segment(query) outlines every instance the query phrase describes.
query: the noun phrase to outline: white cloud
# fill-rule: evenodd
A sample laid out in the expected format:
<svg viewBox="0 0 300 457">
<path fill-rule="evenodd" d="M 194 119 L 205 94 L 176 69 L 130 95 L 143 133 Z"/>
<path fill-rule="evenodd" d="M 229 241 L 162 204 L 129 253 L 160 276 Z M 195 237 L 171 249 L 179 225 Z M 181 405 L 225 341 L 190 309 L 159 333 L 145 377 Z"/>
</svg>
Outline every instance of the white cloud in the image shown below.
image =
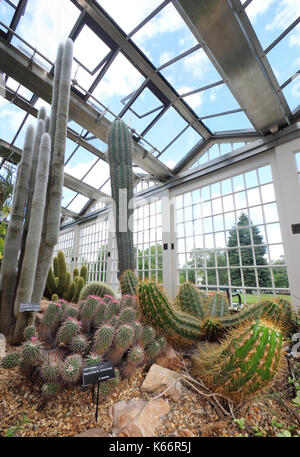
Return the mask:
<svg viewBox="0 0 300 457">
<path fill-rule="evenodd" d="M 171 169 L 172 169 L 176 166 L 176 162 L 172 160 L 169 160 L 165 162 L 165 165 Z"/>
<path fill-rule="evenodd" d="M 1 97 L 0 100 L 0 104 L 1 108 L 0 113 L 0 118 L 2 125 L 5 124 L 5 130 L 11 130 L 14 132 L 16 132 L 20 125 L 20 124 L 24 118 L 25 114 L 24 111 L 18 109 L 13 105 L 12 105 L 5 99 Z"/>
<path fill-rule="evenodd" d="M 172 33 L 182 29 L 186 28 L 186 26 L 180 15 L 172 4 L 168 4 L 163 10 L 143 27 L 136 33 L 133 38 L 135 42 L 139 45 L 145 41 L 153 38 L 158 35 L 162 35 L 168 33 Z"/>
<path fill-rule="evenodd" d="M 25 38 L 27 42 L 36 48 L 53 62 L 55 61 L 58 44 L 66 39 L 80 13 L 79 9 L 74 6 L 71 2 L 63 0 L 45 0 L 41 1 L 35 0 L 29 0 L 27 7 L 25 16 L 21 20 L 18 29 L 18 33 Z"/>
<path fill-rule="evenodd" d="M 251 2 L 249 6 L 246 8 L 246 12 L 248 16 L 252 23 L 255 23 L 257 19 L 258 20 L 260 16 L 267 12 L 271 5 L 275 3 L 276 0 L 256 0 Z"/>
<path fill-rule="evenodd" d="M 204 75 L 209 69 L 211 64 L 209 59 L 208 57 L 202 49 L 200 49 L 200 50 L 193 53 L 189 56 L 183 60 L 183 64 L 186 70 L 190 73 L 191 77 L 193 77 L 197 79 L 202 79 Z"/>
<path fill-rule="evenodd" d="M 159 0 L 125 0 L 98 0 L 98 2 L 107 12 L 120 26 L 126 33 L 130 33 L 136 26 L 158 6 L 162 2 Z"/>
<path fill-rule="evenodd" d="M 101 100 L 108 100 L 111 96 L 115 95 L 122 96 L 129 94 L 138 88 L 141 84 L 143 80 L 142 76 L 121 53 L 116 58 L 112 65 L 94 92 L 95 97 Z"/>
<path fill-rule="evenodd" d="M 202 104 L 203 103 L 202 94 L 200 93 L 195 93 L 197 94 L 193 94 L 186 97 L 184 97 L 184 101 L 190 105 L 193 109 L 199 108 Z M 187 93 L 195 89 L 195 88 L 190 87 L 188 86 L 184 86 L 180 88 L 179 88 L 178 92 L 181 94 Z"/>
<path fill-rule="evenodd" d="M 278 4 L 276 9 L 276 13 L 272 22 L 266 25 L 266 29 L 271 31 L 277 29 L 283 30 L 287 28 L 300 14 L 300 2 L 297 0 L 281 0 Z M 266 2 L 258 2 L 263 4 Z M 270 0 L 273 1 L 275 0 Z"/>
<path fill-rule="evenodd" d="M 165 52 L 161 54 L 159 60 L 159 64 L 160 66 L 169 61 L 174 57 L 174 53 L 172 52 Z"/>
</svg>

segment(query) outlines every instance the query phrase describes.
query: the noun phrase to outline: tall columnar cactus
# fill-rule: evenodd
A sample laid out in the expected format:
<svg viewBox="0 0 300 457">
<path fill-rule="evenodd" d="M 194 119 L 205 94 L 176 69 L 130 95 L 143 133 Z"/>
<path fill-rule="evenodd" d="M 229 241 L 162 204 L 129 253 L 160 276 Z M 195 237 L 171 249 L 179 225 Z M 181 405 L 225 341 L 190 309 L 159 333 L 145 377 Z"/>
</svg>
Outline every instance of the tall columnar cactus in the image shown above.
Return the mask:
<svg viewBox="0 0 300 457">
<path fill-rule="evenodd" d="M 134 270 L 134 259 L 133 236 L 132 228 L 129 224 L 133 211 L 133 185 L 132 162 L 132 139 L 128 128 L 122 120 L 115 120 L 109 129 L 107 142 L 108 144 L 108 157 L 110 168 L 110 172 L 112 196 L 115 206 L 115 226 L 118 252 L 120 277 L 125 270 Z"/>
<path fill-rule="evenodd" d="M 18 344 L 24 339 L 23 332 L 27 324 L 33 321 L 33 314 L 19 312 L 20 303 L 35 303 L 41 300 L 54 247 L 57 241 L 60 219 L 60 209 L 63 183 L 64 159 L 70 88 L 70 75 L 72 63 L 72 55 L 73 43 L 70 39 L 64 44 L 60 45 L 56 63 L 51 112 L 51 121 L 46 115 L 45 107 L 39 110 L 36 132 L 31 124 L 27 129 L 22 157 L 18 170 L 14 194 L 14 202 L 5 243 L 0 282 L 0 331 L 6 335 L 10 344 Z"/>
<path fill-rule="evenodd" d="M 25 211 L 30 175 L 30 170 L 33 150 L 34 138 L 34 127 L 29 125 L 26 132 L 23 152 L 20 164 L 19 165 L 17 179 L 15 186 L 13 204 L 10 218 L 10 222 L 8 226 L 4 248 L 1 270 L 0 291 L 1 289 L 1 308 L 0 331 L 7 336 L 10 334 L 10 329 L 14 322 L 13 315 L 13 308 L 17 284 L 18 261 L 22 240 L 23 220 Z"/>
<path fill-rule="evenodd" d="M 206 302 L 206 315 L 213 317 L 223 317 L 228 315 L 228 300 L 225 294 L 223 293 L 216 292 L 209 296 Z"/>
<path fill-rule="evenodd" d="M 51 165 L 49 175 L 46 202 L 43 221 L 43 228 L 39 251 L 37 269 L 35 277 L 34 290 L 32 301 L 39 301 L 43 294 L 54 248 L 57 243 L 60 223 L 60 215 L 63 185 L 65 148 L 69 107 L 71 71 L 73 56 L 73 43 L 71 39 L 67 39 L 65 43 L 59 45 L 55 64 L 49 132 L 51 139 Z"/>
<path fill-rule="evenodd" d="M 50 138 L 48 133 L 44 133 L 41 140 L 40 152 L 37 169 L 35 187 L 32 200 L 31 213 L 21 272 L 18 286 L 14 306 L 14 313 L 16 320 L 13 336 L 13 340 L 17 342 L 22 340 L 24 330 L 28 323 L 27 316 L 19 312 L 19 307 L 21 303 L 27 303 L 31 301 L 33 290 L 38 255 L 39 245 L 36 241 L 40 239 L 42 230 L 42 220 L 41 215 L 43 211 L 45 204 L 47 184 L 47 178 L 49 170 L 50 152 Z M 31 313 L 30 318 L 31 324 L 33 321 L 34 313 Z"/>
<path fill-rule="evenodd" d="M 200 347 L 196 351 L 193 357 L 193 369 L 194 375 L 202 379 L 206 385 L 214 391 L 231 399 L 236 402 L 249 398 L 255 394 L 270 386 L 273 381 L 283 357 L 282 349 L 282 331 L 271 322 L 262 320 L 258 320 L 249 325 L 243 324 L 236 329 L 230 332 L 224 341 L 219 345 L 208 345 Z"/>
</svg>

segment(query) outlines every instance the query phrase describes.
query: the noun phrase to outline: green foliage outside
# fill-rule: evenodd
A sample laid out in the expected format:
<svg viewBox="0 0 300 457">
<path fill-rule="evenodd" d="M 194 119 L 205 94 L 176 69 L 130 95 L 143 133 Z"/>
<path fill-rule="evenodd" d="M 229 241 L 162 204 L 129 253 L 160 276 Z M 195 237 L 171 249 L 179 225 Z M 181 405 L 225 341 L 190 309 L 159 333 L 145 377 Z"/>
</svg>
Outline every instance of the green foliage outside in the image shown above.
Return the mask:
<svg viewBox="0 0 300 457">
<path fill-rule="evenodd" d="M 139 279 L 143 280 L 142 273 L 144 270 L 144 277 L 155 281 L 159 283 L 163 283 L 163 264 L 162 266 L 163 258 L 163 249 L 161 244 L 155 244 L 144 250 L 144 253 L 142 250 L 135 248 L 135 256 L 137 260 Z M 150 270 L 150 276 L 148 275 Z"/>
<path fill-rule="evenodd" d="M 228 242 L 227 247 L 233 249 L 228 249 L 228 262 L 230 267 L 238 266 L 235 268 L 231 268 L 230 273 L 231 285 L 240 288 L 242 284 L 240 265 L 247 267 L 251 267 L 256 263 L 259 267 L 257 271 L 259 287 L 272 287 L 270 269 L 262 267 L 268 263 L 265 257 L 267 249 L 258 227 L 249 227 L 251 222 L 246 214 L 242 212 L 236 226 L 232 228 L 229 232 Z M 212 251 L 206 251 L 201 248 L 196 248 L 189 253 L 189 259 L 186 266 L 187 270 L 187 280 L 196 284 L 196 275 L 201 278 L 204 285 L 207 277 L 207 284 L 213 285 L 217 285 L 217 280 L 216 273 L 218 270 L 219 281 L 219 285 L 227 286 L 229 283 L 226 254 L 226 250 Z M 279 267 L 285 263 L 281 258 L 274 262 L 273 275 L 276 288 L 289 288 L 286 266 Z M 246 287 L 256 287 L 256 280 L 254 268 L 243 268 L 244 282 Z M 179 282 L 182 283 L 186 281 L 186 270 L 182 269 L 179 274 Z M 251 289 L 246 289 L 247 294 L 251 295 Z M 257 247 L 245 247 L 253 244 Z M 241 249 L 237 248 L 240 244 Z M 251 239 L 252 234 L 253 243 Z"/>
</svg>

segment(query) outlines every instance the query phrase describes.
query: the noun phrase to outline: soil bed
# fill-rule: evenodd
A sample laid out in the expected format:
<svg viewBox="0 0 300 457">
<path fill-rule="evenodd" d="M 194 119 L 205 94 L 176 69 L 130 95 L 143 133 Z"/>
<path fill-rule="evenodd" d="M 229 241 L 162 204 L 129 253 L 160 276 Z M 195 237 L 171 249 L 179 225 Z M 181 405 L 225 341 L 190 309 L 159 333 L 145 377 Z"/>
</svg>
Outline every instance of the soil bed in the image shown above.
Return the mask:
<svg viewBox="0 0 300 457">
<path fill-rule="evenodd" d="M 0 436 L 39 437 L 71 437 L 91 428 L 100 427 L 110 435 L 113 422 L 109 415 L 109 407 L 122 400 L 139 399 L 149 399 L 154 396 L 139 391 L 149 367 L 138 370 L 136 374 L 128 380 L 123 380 L 109 397 L 99 401 L 98 422 L 95 421 L 95 412 L 96 406 L 93 402 L 90 388 L 84 388 L 80 385 L 65 389 L 59 393 L 54 398 L 44 403 L 40 391 L 40 386 L 28 382 L 20 373 L 18 368 L 7 370 L 0 368 Z M 161 437 L 195 437 L 199 436 L 222 437 L 251 436 L 277 436 L 290 430 L 293 437 L 300 429 L 300 418 L 292 401 L 294 397 L 293 387 L 288 381 L 288 371 L 277 382 L 271 393 L 275 394 L 275 398 L 262 397 L 246 405 L 234 412 L 233 416 L 224 414 L 204 396 L 186 386 L 184 393 L 178 402 L 168 399 L 170 406 L 170 411 L 155 434 Z M 7 352 L 15 351 L 15 348 L 7 347 Z"/>
</svg>

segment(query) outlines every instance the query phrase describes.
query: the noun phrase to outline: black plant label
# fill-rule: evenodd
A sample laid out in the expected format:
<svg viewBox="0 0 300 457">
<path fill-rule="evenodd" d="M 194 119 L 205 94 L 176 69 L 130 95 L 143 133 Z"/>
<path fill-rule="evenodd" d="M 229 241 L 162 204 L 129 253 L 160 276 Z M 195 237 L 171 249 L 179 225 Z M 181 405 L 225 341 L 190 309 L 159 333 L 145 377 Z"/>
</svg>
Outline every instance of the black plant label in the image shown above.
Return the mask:
<svg viewBox="0 0 300 457">
<path fill-rule="evenodd" d="M 19 306 L 19 312 L 38 312 L 41 310 L 41 306 L 40 303 L 21 303 Z"/>
<path fill-rule="evenodd" d="M 83 382 L 83 387 L 91 384 L 95 384 L 109 380 L 115 378 L 114 367 L 112 362 L 104 362 L 99 364 L 85 367 L 83 369 L 83 376 L 82 374 Z"/>
</svg>

